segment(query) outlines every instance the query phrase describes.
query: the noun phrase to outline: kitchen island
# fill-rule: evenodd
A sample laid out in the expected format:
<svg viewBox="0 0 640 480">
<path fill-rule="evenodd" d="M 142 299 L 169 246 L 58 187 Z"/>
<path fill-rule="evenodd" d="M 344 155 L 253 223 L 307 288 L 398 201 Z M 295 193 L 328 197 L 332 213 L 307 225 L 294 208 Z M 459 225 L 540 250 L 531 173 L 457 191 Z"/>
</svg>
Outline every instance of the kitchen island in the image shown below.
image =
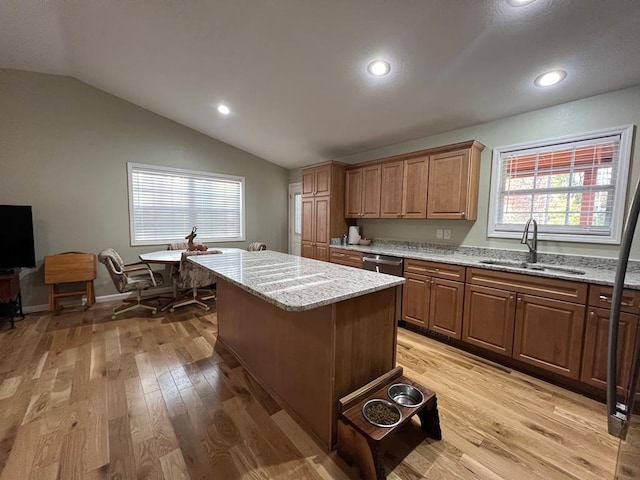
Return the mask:
<svg viewBox="0 0 640 480">
<path fill-rule="evenodd" d="M 217 274 L 217 303 L 218 339 L 259 382 L 328 450 L 335 448 L 339 399 L 395 367 L 398 306 L 403 278 L 386 275 L 270 251 L 252 252 L 239 251 L 225 255 L 197 256 L 189 260 Z"/>
</svg>

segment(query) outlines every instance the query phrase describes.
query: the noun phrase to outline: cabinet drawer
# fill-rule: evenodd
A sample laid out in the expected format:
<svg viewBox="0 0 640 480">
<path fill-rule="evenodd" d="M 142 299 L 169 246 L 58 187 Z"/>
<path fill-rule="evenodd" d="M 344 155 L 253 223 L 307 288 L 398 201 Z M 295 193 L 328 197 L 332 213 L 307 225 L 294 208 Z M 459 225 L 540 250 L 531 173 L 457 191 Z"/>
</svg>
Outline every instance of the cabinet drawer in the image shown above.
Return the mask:
<svg viewBox="0 0 640 480">
<path fill-rule="evenodd" d="M 410 259 L 406 259 L 404 270 L 407 273 L 411 273 L 419 275 L 426 275 L 451 280 L 464 281 L 465 271 L 465 267 L 462 266 L 440 263 Z"/>
<path fill-rule="evenodd" d="M 576 303 L 586 304 L 588 287 L 586 283 L 575 282 L 537 276 L 503 272 L 478 268 L 469 268 L 467 272 L 467 283 L 513 291 L 553 299 L 561 300 Z"/>
<path fill-rule="evenodd" d="M 590 285 L 589 294 L 589 305 L 602 308 L 611 308 L 611 304 L 613 288 L 600 285 Z M 640 313 L 640 290 L 634 290 L 624 289 L 623 291 L 621 307 L 621 311 L 636 314 Z"/>
<path fill-rule="evenodd" d="M 332 248 L 331 250 L 330 259 L 331 263 L 342 264 L 342 265 L 353 266 L 358 268 L 362 268 L 363 264 L 363 255 L 361 252 L 339 249 Z"/>
</svg>

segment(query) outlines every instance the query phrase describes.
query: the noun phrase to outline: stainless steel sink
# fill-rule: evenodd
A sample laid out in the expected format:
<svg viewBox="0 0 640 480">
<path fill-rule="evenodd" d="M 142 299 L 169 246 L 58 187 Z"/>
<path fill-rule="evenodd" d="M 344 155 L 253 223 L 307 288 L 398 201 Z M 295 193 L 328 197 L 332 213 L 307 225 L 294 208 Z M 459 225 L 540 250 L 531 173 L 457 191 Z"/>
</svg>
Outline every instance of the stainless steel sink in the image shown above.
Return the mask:
<svg viewBox="0 0 640 480">
<path fill-rule="evenodd" d="M 585 271 L 568 267 L 552 266 L 542 264 L 505 260 L 483 260 L 478 263 L 489 265 L 505 266 L 514 268 L 525 269 L 535 271 L 542 271 L 555 272 L 553 271 L 579 275 L 584 275 Z"/>
</svg>

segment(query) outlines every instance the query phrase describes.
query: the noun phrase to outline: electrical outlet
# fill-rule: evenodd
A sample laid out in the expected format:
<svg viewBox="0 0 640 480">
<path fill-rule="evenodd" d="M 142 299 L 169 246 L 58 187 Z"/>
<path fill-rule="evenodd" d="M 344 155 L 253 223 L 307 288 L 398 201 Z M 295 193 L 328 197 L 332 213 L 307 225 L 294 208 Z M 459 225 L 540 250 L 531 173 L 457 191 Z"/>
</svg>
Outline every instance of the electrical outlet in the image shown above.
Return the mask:
<svg viewBox="0 0 640 480">
<path fill-rule="evenodd" d="M 449 229 L 444 229 L 444 239 L 446 240 L 450 240 L 451 238 L 451 230 Z"/>
<path fill-rule="evenodd" d="M 436 230 L 436 238 L 439 239 L 443 239 L 443 229 L 439 228 L 437 229 Z"/>
</svg>

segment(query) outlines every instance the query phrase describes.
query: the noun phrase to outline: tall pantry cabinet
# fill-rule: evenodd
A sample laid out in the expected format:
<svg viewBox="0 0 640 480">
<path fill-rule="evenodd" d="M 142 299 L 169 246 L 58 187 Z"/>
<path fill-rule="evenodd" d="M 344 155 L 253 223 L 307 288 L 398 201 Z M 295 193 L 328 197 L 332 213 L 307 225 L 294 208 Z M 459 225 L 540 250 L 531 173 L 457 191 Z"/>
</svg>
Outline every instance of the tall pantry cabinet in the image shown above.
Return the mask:
<svg viewBox="0 0 640 480">
<path fill-rule="evenodd" d="M 301 253 L 303 257 L 326 261 L 330 260 L 329 249 L 330 239 L 334 237 L 340 237 L 348 231 L 348 225 L 345 219 L 344 209 L 345 199 L 345 169 L 343 164 L 332 162 L 325 162 L 302 169 L 302 222 Z"/>
</svg>

